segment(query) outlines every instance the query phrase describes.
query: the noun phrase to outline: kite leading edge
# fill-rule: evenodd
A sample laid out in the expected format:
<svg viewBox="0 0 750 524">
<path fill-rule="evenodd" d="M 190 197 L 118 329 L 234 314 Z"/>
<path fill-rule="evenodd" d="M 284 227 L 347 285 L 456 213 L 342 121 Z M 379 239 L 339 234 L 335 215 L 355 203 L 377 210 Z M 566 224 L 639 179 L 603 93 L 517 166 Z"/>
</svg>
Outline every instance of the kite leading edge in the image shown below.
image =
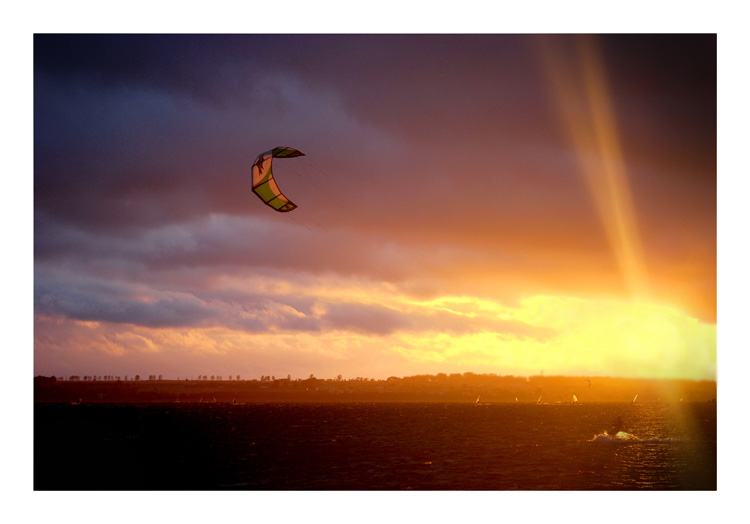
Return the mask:
<svg viewBox="0 0 750 524">
<path fill-rule="evenodd" d="M 274 158 L 291 158 L 300 156 L 304 156 L 304 153 L 289 147 L 277 147 L 259 155 L 254 162 L 252 168 L 252 190 L 263 202 L 277 211 L 282 212 L 293 211 L 297 206 L 282 194 L 277 185 L 273 176 L 272 164 Z"/>
</svg>

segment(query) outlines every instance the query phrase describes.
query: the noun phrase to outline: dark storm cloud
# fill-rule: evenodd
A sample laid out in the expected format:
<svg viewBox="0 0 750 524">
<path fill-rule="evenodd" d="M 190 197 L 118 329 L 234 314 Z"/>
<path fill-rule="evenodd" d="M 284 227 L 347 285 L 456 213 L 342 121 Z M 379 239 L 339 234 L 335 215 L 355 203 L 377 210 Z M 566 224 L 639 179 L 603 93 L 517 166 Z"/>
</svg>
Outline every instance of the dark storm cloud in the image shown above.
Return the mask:
<svg viewBox="0 0 750 524">
<path fill-rule="evenodd" d="M 255 63 L 268 61 L 252 42 L 265 42 L 265 38 L 229 38 L 199 38 L 201 46 L 190 45 L 195 39 L 186 36 L 186 46 L 175 45 L 183 37 L 59 36 L 37 36 L 35 71 L 35 208 L 90 229 L 117 229 L 151 227 L 189 219 L 209 213 L 249 214 L 261 212 L 259 206 L 250 206 L 249 175 L 253 157 L 271 146 L 293 144 L 302 149 L 312 148 L 330 172 L 348 178 L 363 165 L 374 166 L 370 160 L 389 150 L 391 166 L 397 149 L 389 139 L 363 127 L 343 111 L 336 93 L 309 89 L 294 72 L 285 72 L 285 61 L 265 65 L 261 75 L 254 71 Z M 154 50 L 147 60 L 142 57 L 143 48 Z M 342 203 L 355 206 L 349 199 Z"/>
<path fill-rule="evenodd" d="M 217 35 L 208 36 L 170 35 L 36 35 L 34 50 L 35 69 L 49 72 L 58 77 L 78 77 L 105 87 L 120 86 L 142 86 L 219 101 L 225 96 L 232 84 L 239 93 L 251 76 L 242 77 L 245 82 L 226 82 L 222 75 L 225 63 L 257 55 L 258 43 L 264 41 L 262 37 L 241 38 Z M 241 47 L 247 48 L 243 54 Z"/>
<path fill-rule="evenodd" d="M 35 216 L 35 256 L 37 263 L 51 265 L 63 263 L 96 275 L 128 276 L 144 283 L 185 286 L 198 290 L 218 272 L 227 275 L 282 275 L 294 279 L 293 273 L 316 274 L 335 272 L 342 274 L 356 274 L 366 270 L 398 280 L 406 276 L 407 268 L 389 263 L 389 253 L 346 231 L 333 233 L 317 228 L 312 231 L 293 223 L 285 224 L 259 217 L 230 217 L 223 215 L 208 216 L 186 222 L 145 229 L 119 231 L 100 231 L 57 222 L 44 212 L 36 211 Z M 190 282 L 177 282 L 183 270 L 190 271 Z"/>
<path fill-rule="evenodd" d="M 402 189 L 385 200 L 372 196 L 343 204 L 367 214 L 363 221 L 390 216 L 415 193 L 440 201 L 441 206 L 470 202 L 455 211 L 493 210 L 496 219 L 533 222 L 530 198 L 567 215 L 586 209 L 573 199 L 553 197 L 575 188 L 575 163 L 558 148 L 562 135 L 532 36 L 509 35 L 38 35 L 35 40 L 35 205 L 90 227 L 161 224 L 210 212 L 249 213 L 243 183 L 256 149 L 277 145 L 274 137 L 304 145 L 316 142 L 313 150 L 324 155 L 334 177 L 378 180 L 377 190 L 394 185 Z M 690 172 L 706 172 L 715 162 L 715 59 L 713 35 L 676 36 L 613 35 L 600 38 L 628 153 L 633 162 L 657 153 Z M 642 195 L 650 195 L 654 181 L 647 168 L 633 170 Z M 387 143 L 350 125 L 352 118 L 394 137 Z M 412 217 L 421 234 L 420 218 L 431 224 L 438 217 L 430 206 Z M 567 46 L 571 39 L 559 36 L 554 45 Z M 550 175 L 566 169 L 570 176 Z M 481 227 L 481 218 L 467 217 Z"/>
<path fill-rule="evenodd" d="M 51 82 L 48 76 L 40 75 L 36 81 L 35 110 L 35 206 L 67 220 L 94 228 L 153 225 L 189 218 L 213 209 L 231 209 L 241 206 L 240 188 L 246 189 L 250 153 L 240 153 L 247 126 L 234 115 L 208 111 L 187 100 L 176 99 L 168 94 L 143 90 L 103 91 L 77 84 L 62 87 Z"/>
<path fill-rule="evenodd" d="M 158 286 L 129 281 L 114 281 L 95 277 L 76 275 L 71 272 L 42 267 L 36 269 L 34 300 L 36 313 L 47 316 L 60 316 L 77 320 L 139 325 L 152 328 L 179 327 L 207 327 L 218 326 L 250 332 L 267 332 L 272 329 L 317 331 L 316 320 L 301 321 L 293 309 L 262 295 L 247 293 L 237 297 L 241 302 L 229 302 L 207 293 L 203 294 L 177 290 L 161 291 Z"/>
<path fill-rule="evenodd" d="M 366 304 L 351 300 L 329 302 L 323 297 L 311 297 L 295 292 L 267 294 L 230 288 L 214 289 L 198 285 L 182 288 L 172 281 L 159 282 L 160 276 L 120 279 L 77 272 L 71 268 L 51 267 L 45 264 L 36 264 L 34 301 L 36 313 L 43 316 L 60 316 L 75 320 L 137 325 L 151 328 L 220 327 L 254 333 L 302 332 L 313 333 L 329 330 L 362 334 L 368 336 L 386 336 L 401 332 L 418 333 L 441 332 L 456 335 L 489 331 L 515 337 L 546 339 L 554 334 L 552 330 L 517 321 L 507 321 L 488 316 L 467 316 L 445 311 L 437 311 L 429 307 L 411 307 L 407 310 L 378 304 Z"/>
<path fill-rule="evenodd" d="M 498 137 L 538 136 L 557 137 L 557 132 L 549 121 L 544 73 L 539 64 L 534 36 L 504 35 L 37 35 L 35 42 L 35 69 L 61 79 L 81 78 L 102 89 L 129 86 L 191 96 L 204 101 L 237 106 L 251 103 L 255 87 L 274 74 L 287 74 L 299 79 L 306 90 L 314 86 L 337 93 L 351 113 L 413 139 L 434 141 L 440 136 L 496 144 Z M 617 99 L 626 104 L 640 101 L 672 123 L 676 120 L 698 133 L 710 132 L 716 108 L 704 102 L 715 97 L 715 35 L 608 35 L 599 38 Z M 566 46 L 572 39 L 558 36 L 554 45 Z M 622 117 L 633 116 L 624 105 Z M 692 111 L 685 111 L 685 105 L 693 103 Z"/>
<path fill-rule="evenodd" d="M 438 116 L 457 115 L 469 110 L 479 113 L 487 109 L 487 103 L 532 102 L 535 92 L 529 92 L 528 76 L 518 77 L 513 82 L 506 79 L 522 73 L 532 59 L 525 37 L 480 35 L 37 35 L 35 39 L 35 68 L 61 78 L 77 77 L 102 87 L 141 86 L 174 93 L 182 93 L 223 104 L 244 100 L 256 84 L 270 74 L 290 71 L 305 82 L 338 90 L 360 113 L 387 119 L 400 114 L 406 122 L 428 110 L 440 109 Z M 415 99 L 414 86 L 428 86 L 417 93 Z M 510 93 L 516 100 L 505 101 Z"/>
<path fill-rule="evenodd" d="M 193 297 L 172 297 L 160 299 L 154 302 L 146 302 L 118 295 L 107 289 L 80 289 L 64 286 L 54 289 L 40 286 L 35 289 L 35 306 L 37 313 L 44 315 L 62 315 L 76 320 L 108 322 L 130 324 L 154 328 L 161 327 L 177 327 L 210 325 L 215 316 L 213 312 Z"/>
</svg>

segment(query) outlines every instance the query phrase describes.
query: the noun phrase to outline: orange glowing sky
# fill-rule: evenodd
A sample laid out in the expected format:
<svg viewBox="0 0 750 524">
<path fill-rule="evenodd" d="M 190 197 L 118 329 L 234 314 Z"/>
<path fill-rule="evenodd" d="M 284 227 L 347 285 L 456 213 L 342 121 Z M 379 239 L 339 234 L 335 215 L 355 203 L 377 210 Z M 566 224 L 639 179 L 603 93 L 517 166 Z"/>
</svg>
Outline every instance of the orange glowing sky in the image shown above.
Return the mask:
<svg viewBox="0 0 750 524">
<path fill-rule="evenodd" d="M 198 375 L 387 377 L 440 372 L 588 375 L 716 379 L 716 37 L 712 35 L 529 36 L 517 35 L 392 35 L 100 36 L 57 36 L 34 37 L 34 373 L 45 375 L 160 375 L 185 378 Z M 278 145 L 302 150 L 306 157 L 274 161 L 280 189 L 300 207 L 290 213 L 275 213 L 250 193 L 250 166 L 256 155 Z"/>
</svg>

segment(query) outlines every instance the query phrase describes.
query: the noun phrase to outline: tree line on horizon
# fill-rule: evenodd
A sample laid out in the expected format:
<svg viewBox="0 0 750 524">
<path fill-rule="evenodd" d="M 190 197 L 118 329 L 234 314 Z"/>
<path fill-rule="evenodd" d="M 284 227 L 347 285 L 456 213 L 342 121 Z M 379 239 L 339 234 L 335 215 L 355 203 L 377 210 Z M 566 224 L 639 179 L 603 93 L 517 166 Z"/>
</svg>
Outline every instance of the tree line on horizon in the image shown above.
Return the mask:
<svg viewBox="0 0 750 524">
<path fill-rule="evenodd" d="M 284 377 L 277 377 L 273 375 L 262 375 L 258 378 L 242 379 L 240 375 L 230 375 L 225 378 L 221 375 L 202 375 L 173 379 L 165 379 L 163 375 L 149 375 L 146 381 L 184 382 L 227 381 L 273 383 L 308 382 L 327 383 L 337 382 L 377 383 L 432 383 L 467 382 L 491 384 L 500 381 L 507 383 L 526 384 L 555 381 L 588 388 L 593 384 L 603 381 L 610 382 L 614 381 L 669 382 L 715 382 L 715 380 L 669 379 L 625 377 L 573 376 L 561 375 L 535 375 L 531 376 L 501 375 L 493 373 L 480 374 L 472 372 L 452 373 L 422 374 L 402 377 L 392 376 L 385 379 L 379 379 L 363 377 L 345 378 L 340 374 L 334 378 L 320 379 L 311 374 L 306 378 L 292 378 L 291 373 Z M 35 380 L 47 382 L 136 382 L 143 381 L 140 375 L 71 375 L 67 377 L 61 376 L 35 376 Z"/>
<path fill-rule="evenodd" d="M 334 378 L 320 379 L 311 374 L 306 379 L 265 375 L 252 379 L 217 380 L 218 376 L 199 375 L 199 380 L 160 380 L 158 375 L 150 375 L 148 380 L 131 380 L 127 381 L 79 380 L 58 381 L 55 377 L 35 377 L 35 399 L 50 399 L 67 394 L 101 400 L 131 397 L 149 401 L 198 401 L 202 398 L 216 398 L 221 401 L 264 399 L 342 399 L 346 398 L 376 400 L 381 399 L 399 399 L 478 402 L 584 403 L 592 401 L 629 401 L 637 396 L 638 402 L 677 401 L 683 398 L 687 401 L 716 399 L 716 381 L 671 380 L 600 377 L 535 376 L 529 377 L 505 375 L 467 373 L 420 375 L 399 378 L 394 376 L 382 379 L 359 377 L 345 380 L 341 374 Z"/>
</svg>

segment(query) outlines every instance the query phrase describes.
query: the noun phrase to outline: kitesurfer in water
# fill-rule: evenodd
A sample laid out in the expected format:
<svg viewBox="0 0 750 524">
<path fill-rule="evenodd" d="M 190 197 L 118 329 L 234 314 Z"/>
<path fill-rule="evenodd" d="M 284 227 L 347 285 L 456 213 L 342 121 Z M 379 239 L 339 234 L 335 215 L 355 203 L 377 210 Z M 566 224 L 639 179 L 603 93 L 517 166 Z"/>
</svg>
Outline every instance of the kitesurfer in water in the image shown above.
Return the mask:
<svg viewBox="0 0 750 524">
<path fill-rule="evenodd" d="M 614 437 L 615 436 L 619 433 L 623 425 L 622 417 L 618 415 L 615 419 L 611 422 L 612 426 L 611 430 L 609 434 Z"/>
</svg>

